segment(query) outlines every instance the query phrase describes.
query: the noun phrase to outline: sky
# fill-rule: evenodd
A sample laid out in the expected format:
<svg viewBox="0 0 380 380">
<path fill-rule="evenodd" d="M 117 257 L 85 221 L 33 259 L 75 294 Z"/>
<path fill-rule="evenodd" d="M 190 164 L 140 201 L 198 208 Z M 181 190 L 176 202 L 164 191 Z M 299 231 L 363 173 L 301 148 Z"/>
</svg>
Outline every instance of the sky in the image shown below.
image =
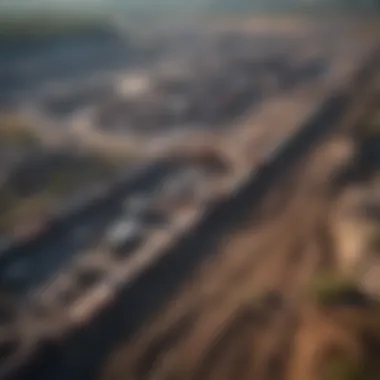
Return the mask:
<svg viewBox="0 0 380 380">
<path fill-rule="evenodd" d="M 267 0 L 269 1 L 257 0 L 169 0 L 0 0 L 0 13 L 5 10 L 16 10 L 20 11 L 41 10 L 71 10 L 75 12 L 86 11 L 87 13 L 91 11 L 109 11 L 113 12 L 121 7 L 125 10 L 139 8 L 149 8 L 158 9 L 170 6 L 182 7 L 185 9 L 201 10 L 206 8 L 211 5 L 214 7 L 218 4 L 222 5 L 239 3 L 250 4 L 253 6 L 261 4 L 269 3 L 273 6 L 271 8 L 277 4 L 282 5 L 294 3 L 303 4 L 307 3 L 331 5 L 334 3 L 344 4 L 346 0 Z M 365 0 L 354 0 L 356 1 L 365 3 Z M 352 2 L 347 0 L 348 3 Z M 369 2 L 372 0 L 366 0 Z"/>
<path fill-rule="evenodd" d="M 24 13 L 28 11 L 53 10 L 57 11 L 61 10 L 77 12 L 90 11 L 114 11 L 122 7 L 125 11 L 129 8 L 149 8 L 158 9 L 161 5 L 165 7 L 174 5 L 185 8 L 193 8 L 198 9 L 219 0 L 0 0 L 0 13 L 6 11 L 15 11 Z"/>
<path fill-rule="evenodd" d="M 110 0 L 0 0 L 0 9 L 5 9 L 26 10 L 35 9 L 37 10 L 49 8 L 56 9 L 74 9 L 78 8 L 99 7 L 107 6 L 110 2 Z"/>
</svg>

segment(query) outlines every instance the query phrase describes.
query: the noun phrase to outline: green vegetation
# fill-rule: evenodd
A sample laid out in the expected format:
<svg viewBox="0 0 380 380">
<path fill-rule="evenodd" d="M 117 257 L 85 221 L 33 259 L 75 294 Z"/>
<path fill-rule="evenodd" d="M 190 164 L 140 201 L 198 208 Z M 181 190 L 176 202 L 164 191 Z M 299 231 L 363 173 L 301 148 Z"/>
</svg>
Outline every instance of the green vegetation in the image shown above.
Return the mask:
<svg viewBox="0 0 380 380">
<path fill-rule="evenodd" d="M 75 15 L 48 13 L 38 13 L 40 14 L 10 15 L 4 14 L 0 19 L 0 38 L 21 38 L 28 40 L 38 37 L 58 36 L 69 35 L 75 35 L 79 33 L 84 33 L 104 31 L 110 31 L 110 25 L 106 20 L 99 17 L 90 17 Z"/>
<path fill-rule="evenodd" d="M 39 140 L 36 135 L 30 128 L 25 120 L 18 116 L 14 115 L 5 115 L 0 118 L 0 144 L 6 144 L 7 147 L 26 148 L 39 146 L 40 144 Z"/>
<path fill-rule="evenodd" d="M 20 161 L 11 171 L 7 179 L 0 189 L 0 233 L 11 233 L 21 224 L 32 224 L 39 219 L 44 219 L 56 204 L 80 191 L 91 190 L 91 186 L 99 182 L 104 183 L 108 182 L 124 167 L 134 158 L 127 152 L 122 155 L 115 154 L 102 156 L 95 154 L 79 154 L 68 151 L 52 152 L 45 148 L 28 122 L 18 115 L 10 114 L 2 114 L 0 118 L 0 152 L 6 153 L 2 156 L 5 161 L 9 153 L 11 158 L 14 152 Z"/>
<path fill-rule="evenodd" d="M 70 162 L 71 160 L 64 162 L 51 172 L 44 185 L 47 192 L 56 195 L 64 195 L 84 186 L 86 186 L 96 180 L 109 180 L 115 172 L 117 168 L 109 163 L 95 158 L 86 158 L 74 160 L 74 162 Z"/>
<path fill-rule="evenodd" d="M 54 204 L 54 199 L 44 194 L 38 194 L 31 197 L 23 199 L 14 198 L 9 202 L 9 206 L 6 211 L 0 214 L 0 231 L 7 233 L 11 233 L 21 226 L 34 225 L 39 220 L 43 219 L 49 212 Z"/>
<path fill-rule="evenodd" d="M 379 376 L 372 373 L 368 369 L 358 365 L 354 362 L 346 358 L 340 358 L 338 359 L 330 360 L 327 364 L 325 369 L 326 373 L 325 380 L 378 380 Z"/>
<path fill-rule="evenodd" d="M 27 159 L 18 171 L 14 172 L 0 190 L 0 232 L 7 233 L 12 233 L 22 221 L 23 224 L 33 223 L 35 219 L 44 219 L 49 213 L 54 205 L 82 190 L 91 189 L 91 185 L 101 182 L 107 182 L 117 173 L 121 166 L 119 162 L 108 161 L 94 156 L 75 156 L 69 153 L 56 153 L 48 154 L 35 162 Z"/>
<path fill-rule="evenodd" d="M 320 276 L 313 281 L 310 288 L 310 292 L 313 298 L 319 306 L 325 307 L 334 306 L 345 305 L 349 306 L 362 305 L 366 302 L 366 297 L 362 293 L 353 279 L 331 275 L 326 275 L 324 276 Z"/>
<path fill-rule="evenodd" d="M 370 238 L 369 243 L 369 248 L 372 252 L 377 254 L 380 255 L 380 225 L 373 233 Z"/>
<path fill-rule="evenodd" d="M 364 135 L 369 137 L 374 138 L 377 140 L 380 140 L 380 110 L 374 114 L 368 122 L 363 126 L 361 130 Z"/>
</svg>

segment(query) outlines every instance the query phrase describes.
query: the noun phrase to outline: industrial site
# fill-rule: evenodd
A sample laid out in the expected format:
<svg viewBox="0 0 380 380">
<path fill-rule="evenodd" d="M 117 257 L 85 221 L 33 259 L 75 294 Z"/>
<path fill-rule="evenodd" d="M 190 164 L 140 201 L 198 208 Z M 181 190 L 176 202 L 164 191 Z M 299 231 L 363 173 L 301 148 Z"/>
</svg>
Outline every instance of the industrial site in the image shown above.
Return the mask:
<svg viewBox="0 0 380 380">
<path fill-rule="evenodd" d="M 0 145 L 0 379 L 203 380 L 221 379 L 296 380 L 345 380 L 349 377 L 331 377 L 326 359 L 365 364 L 367 379 L 375 380 L 380 373 L 374 354 L 380 342 L 362 343 L 361 335 L 379 333 L 377 302 L 380 298 L 379 229 L 380 33 L 376 21 L 340 20 L 289 22 L 276 21 L 275 28 L 248 18 L 241 22 L 200 25 L 140 45 L 117 30 L 103 29 L 30 42 L 27 49 L 21 42 L 0 47 Z"/>
</svg>

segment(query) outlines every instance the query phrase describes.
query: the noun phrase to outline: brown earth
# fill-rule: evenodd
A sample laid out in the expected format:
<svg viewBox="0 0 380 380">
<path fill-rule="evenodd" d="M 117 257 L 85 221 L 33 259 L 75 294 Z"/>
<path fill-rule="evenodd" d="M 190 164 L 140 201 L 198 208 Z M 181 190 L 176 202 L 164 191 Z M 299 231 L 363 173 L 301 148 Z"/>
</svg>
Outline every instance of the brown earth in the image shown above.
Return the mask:
<svg viewBox="0 0 380 380">
<path fill-rule="evenodd" d="M 323 151 L 318 150 L 296 168 L 292 174 L 276 189 L 269 193 L 259 213 L 255 211 L 246 228 L 225 241 L 221 246 L 217 261 L 206 262 L 193 280 L 189 282 L 172 303 L 168 306 L 129 343 L 113 356 L 104 376 L 108 379 L 119 379 L 121 373 L 132 379 L 228 379 L 237 378 L 280 379 L 286 364 L 284 353 L 289 352 L 298 323 L 299 298 L 312 275 L 330 261 L 322 254 L 332 249 L 327 226 L 330 205 L 333 200 L 324 181 L 334 166 L 325 164 L 330 161 L 329 143 Z M 266 215 L 259 224 L 260 215 Z"/>
<path fill-rule="evenodd" d="M 269 191 L 260 208 L 253 211 L 244 228 L 226 237 L 220 245 L 217 258 L 204 263 L 196 274 L 177 294 L 174 299 L 159 312 L 129 341 L 112 353 L 102 375 L 105 380 L 129 379 L 134 380 L 205 380 L 240 379 L 281 380 L 330 379 L 319 372 L 331 358 L 343 358 L 355 364 L 363 362 L 368 345 L 363 340 L 363 331 L 379 331 L 372 311 L 347 308 L 322 309 L 310 304 L 305 294 L 311 279 L 318 274 L 334 268 L 336 256 L 335 242 L 331 232 L 331 214 L 337 194 L 333 179 L 349 157 L 349 154 L 337 154 L 339 145 L 347 142 L 344 132 L 350 130 L 349 125 L 360 119 L 360 113 L 354 106 L 350 114 L 342 122 L 342 134 L 333 136 L 302 159 L 277 187 Z"/>
</svg>

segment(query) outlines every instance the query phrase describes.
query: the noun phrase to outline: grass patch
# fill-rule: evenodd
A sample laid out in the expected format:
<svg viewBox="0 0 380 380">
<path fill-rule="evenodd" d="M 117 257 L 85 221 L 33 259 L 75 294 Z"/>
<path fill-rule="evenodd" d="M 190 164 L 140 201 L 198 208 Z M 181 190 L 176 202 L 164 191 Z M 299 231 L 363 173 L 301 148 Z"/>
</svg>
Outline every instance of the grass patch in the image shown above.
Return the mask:
<svg viewBox="0 0 380 380">
<path fill-rule="evenodd" d="M 22 38 L 26 40 L 31 40 L 37 37 L 65 36 L 76 35 L 82 33 L 89 33 L 110 30 L 110 25 L 107 18 L 93 15 L 89 16 L 79 16 L 72 13 L 67 15 L 66 12 L 50 12 L 45 12 L 23 14 L 5 14 L 0 17 L 0 39 L 9 38 Z"/>
<path fill-rule="evenodd" d="M 48 154 L 35 162 L 31 159 L 27 160 L 8 177 L 7 181 L 0 190 L 0 233 L 10 234 L 20 223 L 27 224 L 33 224 L 33 220 L 49 215 L 55 205 L 76 194 L 82 192 L 91 191 L 92 185 L 100 183 L 109 183 L 120 170 L 121 163 L 92 156 L 78 157 L 67 152 L 60 155 Z"/>
<path fill-rule="evenodd" d="M 380 110 L 379 110 L 362 126 L 361 130 L 362 134 L 366 137 L 371 137 L 376 139 L 380 139 Z"/>
<path fill-rule="evenodd" d="M 53 152 L 45 150 L 40 140 L 29 124 L 23 117 L 13 114 L 1 114 L 0 119 L 0 148 L 5 154 L 16 152 L 16 157 L 20 156 L 0 189 L 0 233 L 10 234 L 21 222 L 33 224 L 33 220 L 48 214 L 59 200 L 64 202 L 66 197 L 70 197 L 82 191 L 91 190 L 91 186 L 100 183 L 109 183 L 124 167 L 128 167 L 134 158 L 132 154 L 126 153 L 122 155 L 113 154 L 109 156 L 104 156 L 93 154 L 78 154 L 74 152 L 66 151 Z"/>
<path fill-rule="evenodd" d="M 26 225 L 32 225 L 36 223 L 36 221 L 40 220 L 46 217 L 54 204 L 54 199 L 44 194 L 37 194 L 37 195 L 24 199 L 14 199 L 11 207 L 4 212 L 0 214 L 0 231 L 11 233 L 17 230 L 18 227 Z"/>
<path fill-rule="evenodd" d="M 380 256 L 380 226 L 376 228 L 376 229 L 371 236 L 369 240 L 369 249 L 376 254 Z"/>
<path fill-rule="evenodd" d="M 341 358 L 329 360 L 325 368 L 326 373 L 323 377 L 324 380 L 379 380 L 379 374 L 375 375 L 365 367 L 359 365 L 351 360 L 347 358 Z"/>
<path fill-rule="evenodd" d="M 36 134 L 31 131 L 28 125 L 27 121 L 20 117 L 15 115 L 7 115 L 0 118 L 0 139 L 1 143 L 12 147 L 23 148 L 36 147 L 40 145 L 40 141 L 37 137 Z"/>
<path fill-rule="evenodd" d="M 311 285 L 309 290 L 313 300 L 315 300 L 318 306 L 324 307 L 344 305 L 349 306 L 365 306 L 368 302 L 366 296 L 362 293 L 354 280 L 349 278 L 330 275 L 319 276 L 319 277 L 312 281 Z"/>
</svg>

